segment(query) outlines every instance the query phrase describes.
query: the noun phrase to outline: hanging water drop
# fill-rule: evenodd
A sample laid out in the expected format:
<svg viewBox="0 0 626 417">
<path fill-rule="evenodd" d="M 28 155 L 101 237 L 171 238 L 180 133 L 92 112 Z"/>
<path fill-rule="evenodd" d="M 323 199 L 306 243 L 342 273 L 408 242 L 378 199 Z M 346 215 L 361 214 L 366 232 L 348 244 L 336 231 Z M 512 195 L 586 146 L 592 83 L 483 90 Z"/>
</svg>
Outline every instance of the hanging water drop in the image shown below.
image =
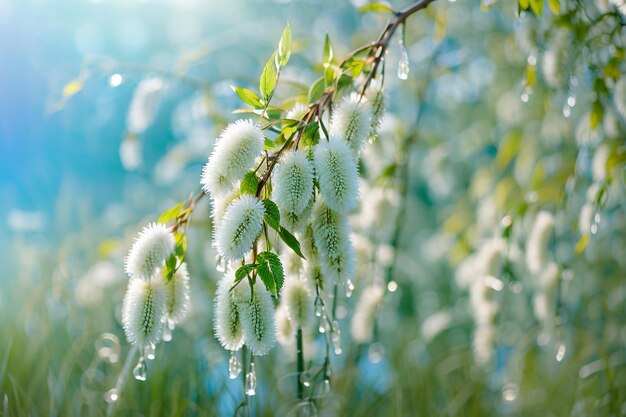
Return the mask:
<svg viewBox="0 0 626 417">
<path fill-rule="evenodd" d="M 351 279 L 348 279 L 346 282 L 346 297 L 349 298 L 351 297 L 355 287 Z"/>
<path fill-rule="evenodd" d="M 241 372 L 242 371 L 242 367 L 236 355 L 235 351 L 231 351 L 230 357 L 229 360 L 229 378 L 232 379 L 236 379 Z"/>
<path fill-rule="evenodd" d="M 400 54 L 400 59 L 398 64 L 398 68 L 397 75 L 400 80 L 407 80 L 410 69 L 409 66 L 409 57 L 407 49 L 403 41 L 401 39 L 400 44 L 401 50 Z"/>
<path fill-rule="evenodd" d="M 335 355 L 341 355 L 343 351 L 342 351 L 340 338 L 336 339 L 338 340 L 332 340 L 332 342 L 334 350 Z"/>
<path fill-rule="evenodd" d="M 338 342 L 340 339 L 341 333 L 340 328 L 338 323 L 335 319 L 332 323 L 331 330 L 331 340 L 334 342 Z"/>
<path fill-rule="evenodd" d="M 146 345 L 144 349 L 144 356 L 149 360 L 154 360 L 156 356 L 156 345 L 153 343 L 149 343 L 151 344 Z"/>
<path fill-rule="evenodd" d="M 379 363 L 382 359 L 384 355 L 384 348 L 382 344 L 377 342 L 371 344 L 368 350 L 368 357 L 369 361 L 373 364 Z"/>
<path fill-rule="evenodd" d="M 250 365 L 249 371 L 246 375 L 245 382 L 245 394 L 248 396 L 254 396 L 256 393 L 256 376 L 255 365 L 253 361 Z"/>
<path fill-rule="evenodd" d="M 310 372 L 309 371 L 305 371 L 300 374 L 300 381 L 304 387 L 308 387 L 311 385 L 311 381 L 312 377 Z"/>
<path fill-rule="evenodd" d="M 119 393 L 117 389 L 118 388 L 113 388 L 109 390 L 104 394 L 104 400 L 108 403 L 112 403 L 116 402 L 119 398 Z"/>
<path fill-rule="evenodd" d="M 565 344 L 562 342 L 558 342 L 557 347 L 557 351 L 556 358 L 557 362 L 561 362 L 565 356 L 566 350 Z"/>
<path fill-rule="evenodd" d="M 133 370 L 133 375 L 136 380 L 141 381 L 145 381 L 147 378 L 147 366 L 145 362 L 144 357 L 140 357 L 139 361 Z"/>
<path fill-rule="evenodd" d="M 172 330 L 168 327 L 170 326 L 165 326 L 163 330 L 163 334 L 162 338 L 164 342 L 169 342 L 171 341 L 173 337 L 172 334 Z"/>
<path fill-rule="evenodd" d="M 329 378 L 325 378 L 323 382 L 323 384 L 321 388 L 321 394 L 324 395 L 329 395 L 331 391 L 331 383 Z"/>
<path fill-rule="evenodd" d="M 324 308 L 323 303 L 320 297 L 318 296 L 317 296 L 314 303 L 314 312 L 317 317 L 321 317 L 324 311 Z"/>
</svg>

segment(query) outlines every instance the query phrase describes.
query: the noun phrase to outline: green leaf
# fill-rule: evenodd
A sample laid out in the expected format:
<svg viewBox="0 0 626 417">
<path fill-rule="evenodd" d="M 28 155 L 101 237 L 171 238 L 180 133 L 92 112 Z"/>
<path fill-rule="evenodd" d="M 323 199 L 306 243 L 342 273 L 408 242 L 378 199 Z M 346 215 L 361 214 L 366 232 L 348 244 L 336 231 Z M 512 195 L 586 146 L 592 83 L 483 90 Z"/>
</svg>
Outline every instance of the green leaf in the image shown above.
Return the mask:
<svg viewBox="0 0 626 417">
<path fill-rule="evenodd" d="M 267 150 L 271 150 L 276 148 L 276 147 L 275 143 L 271 140 L 267 138 L 265 138 L 264 145 L 264 149 Z"/>
<path fill-rule="evenodd" d="M 317 80 L 310 88 L 308 92 L 308 101 L 310 104 L 315 102 L 319 100 L 323 94 L 325 90 L 325 80 L 323 76 Z"/>
<path fill-rule="evenodd" d="M 246 264 L 237 269 L 235 273 L 235 284 L 236 284 L 245 278 L 253 271 L 257 268 L 257 264 Z"/>
<path fill-rule="evenodd" d="M 385 13 L 396 14 L 395 10 L 388 4 L 383 2 L 376 3 L 371 3 L 360 7 L 359 10 L 362 13 L 370 12 L 381 13 Z"/>
<path fill-rule="evenodd" d="M 182 259 L 184 256 L 187 250 L 187 239 L 186 234 L 182 233 L 176 233 L 175 238 L 175 255 Z"/>
<path fill-rule="evenodd" d="M 535 14 L 537 16 L 541 16 L 542 13 L 544 0 L 529 0 L 530 6 L 530 7 Z"/>
<path fill-rule="evenodd" d="M 348 69 L 350 72 L 353 78 L 354 78 L 358 77 L 361 73 L 364 67 L 366 61 L 360 60 L 355 59 L 351 61 L 349 66 Z"/>
<path fill-rule="evenodd" d="M 161 213 L 157 220 L 157 223 L 167 224 L 170 221 L 177 219 L 185 203 L 181 202 L 174 206 Z"/>
<path fill-rule="evenodd" d="M 267 224 L 275 230 L 279 232 L 280 226 L 280 213 L 277 205 L 272 201 L 266 198 L 263 202 L 265 206 L 265 220 Z"/>
<path fill-rule="evenodd" d="M 267 251 L 257 254 L 257 273 L 268 290 L 275 296 L 277 296 L 284 283 L 284 269 L 279 257 L 275 253 Z"/>
<path fill-rule="evenodd" d="M 245 88 L 237 86 L 230 86 L 233 90 L 239 97 L 243 102 L 256 108 L 261 108 L 263 107 L 257 94 L 254 92 Z"/>
<path fill-rule="evenodd" d="M 291 27 L 288 22 L 283 32 L 279 43 L 278 54 L 278 64 L 279 68 L 284 68 L 288 62 L 291 54 L 291 48 L 292 34 Z"/>
<path fill-rule="evenodd" d="M 267 103 L 271 97 L 276 86 L 277 80 L 277 71 L 275 62 L 275 58 L 276 52 L 274 53 L 267 62 L 265 66 L 259 81 L 260 91 L 263 99 Z"/>
<path fill-rule="evenodd" d="M 589 234 L 585 234 L 580 237 L 575 247 L 575 253 L 577 254 L 581 254 L 585 249 L 589 241 Z"/>
<path fill-rule="evenodd" d="M 323 60 L 322 60 L 324 68 L 326 68 L 329 66 L 333 59 L 334 54 L 331 42 L 328 34 L 326 34 L 325 38 L 323 54 Z"/>
<path fill-rule="evenodd" d="M 319 123 L 311 123 L 305 127 L 302 136 L 301 140 L 305 146 L 313 146 L 318 143 L 319 137 L 319 133 L 318 135 L 319 127 Z"/>
<path fill-rule="evenodd" d="M 169 282 L 173 276 L 176 270 L 177 261 L 177 257 L 175 253 L 172 253 L 170 257 L 167 260 L 165 266 L 164 274 L 166 282 Z"/>
<path fill-rule="evenodd" d="M 591 112 L 590 115 L 590 126 L 592 130 L 595 130 L 598 126 L 601 121 L 602 121 L 604 114 L 604 108 L 600 101 L 595 101 L 592 106 Z"/>
<path fill-rule="evenodd" d="M 529 0 L 519 0 L 518 3 L 519 3 L 519 7 L 524 10 L 529 8 L 530 6 Z"/>
<path fill-rule="evenodd" d="M 279 235 L 283 242 L 288 246 L 299 256 L 304 259 L 306 259 L 302 253 L 300 244 L 296 237 L 287 230 L 285 228 L 281 227 L 279 231 Z"/>
<path fill-rule="evenodd" d="M 241 181 L 240 188 L 240 192 L 243 196 L 243 194 L 252 194 L 252 195 L 256 194 L 259 182 L 258 178 L 254 172 L 250 171 L 244 175 Z"/>
<path fill-rule="evenodd" d="M 553 14 L 558 15 L 560 14 L 560 1 L 558 0 L 548 0 L 548 5 Z"/>
</svg>

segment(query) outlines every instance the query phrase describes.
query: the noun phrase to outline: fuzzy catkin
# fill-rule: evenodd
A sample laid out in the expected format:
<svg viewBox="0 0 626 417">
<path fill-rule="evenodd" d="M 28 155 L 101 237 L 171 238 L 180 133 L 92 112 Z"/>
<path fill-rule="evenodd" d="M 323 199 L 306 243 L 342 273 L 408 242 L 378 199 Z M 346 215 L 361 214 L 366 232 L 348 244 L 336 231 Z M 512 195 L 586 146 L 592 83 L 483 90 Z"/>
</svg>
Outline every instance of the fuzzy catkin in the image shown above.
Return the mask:
<svg viewBox="0 0 626 417">
<path fill-rule="evenodd" d="M 255 240 L 262 230 L 265 211 L 263 203 L 257 198 L 251 195 L 242 195 L 228 206 L 221 222 L 216 225 L 215 238 L 215 245 L 220 256 L 226 260 L 234 260 L 242 258 L 250 251 Z"/>
<path fill-rule="evenodd" d="M 313 215 L 313 223 L 312 227 L 315 244 L 318 255 L 320 269 L 324 278 L 337 281 L 350 279 L 354 275 L 356 264 L 355 254 L 350 237 L 350 230 L 347 216 L 335 212 L 322 202 L 319 202 L 316 206 Z"/>
<path fill-rule="evenodd" d="M 249 297 L 249 290 L 246 292 L 247 281 L 241 283 L 231 290 L 234 283 L 234 274 L 230 271 L 219 281 L 216 293 L 214 322 L 215 334 L 222 346 L 227 350 L 236 351 L 242 347 L 245 341 L 242 324 L 239 305 L 245 301 L 245 297 Z"/>
<path fill-rule="evenodd" d="M 136 278 L 130 278 L 128 288 L 123 302 L 122 313 L 122 321 L 125 334 L 129 342 L 134 345 L 141 347 L 147 346 L 152 343 L 156 344 L 160 340 L 163 331 L 164 319 L 166 312 L 166 294 L 163 282 L 161 276 L 154 276 L 156 277 L 148 281 Z"/>
<path fill-rule="evenodd" d="M 364 289 L 359 299 L 351 323 L 351 334 L 355 342 L 360 343 L 366 343 L 372 340 L 375 316 L 379 306 L 383 299 L 384 292 L 383 288 L 377 285 L 372 285 Z"/>
<path fill-rule="evenodd" d="M 166 311 L 168 319 L 172 320 L 177 323 L 181 322 L 186 317 L 189 306 L 190 295 L 189 276 L 186 263 L 183 262 L 178 269 L 173 275 L 169 282 L 165 283 L 166 297 Z"/>
<path fill-rule="evenodd" d="M 319 182 L 319 187 L 320 193 L 330 208 L 339 213 L 347 213 L 356 208 L 358 204 L 359 193 L 358 172 L 356 162 L 352 155 L 348 144 L 340 138 L 331 136 L 331 138 L 327 141 L 322 140 L 316 147 L 314 153 L 314 158 L 316 174 Z"/>
<path fill-rule="evenodd" d="M 248 346 L 254 355 L 261 356 L 267 354 L 274 346 L 276 342 L 276 323 L 275 318 L 274 305 L 269 292 L 257 281 L 254 288 L 254 293 L 250 296 L 250 289 L 246 282 L 243 283 L 246 290 L 242 290 L 245 294 L 239 305 L 240 316 L 246 345 Z"/>
<path fill-rule="evenodd" d="M 201 183 L 205 191 L 215 197 L 223 195 L 234 188 L 235 184 L 254 166 L 255 159 L 263 153 L 264 136 L 261 130 L 254 125 L 251 120 L 239 120 L 228 125 L 217 139 L 213 152 L 203 169 Z"/>
<path fill-rule="evenodd" d="M 163 266 L 174 250 L 175 244 L 175 238 L 165 225 L 157 223 L 148 223 L 142 230 L 130 250 L 128 255 L 125 259 L 125 270 L 129 276 L 145 280 L 152 278 L 156 273 Z"/>
<path fill-rule="evenodd" d="M 534 224 L 528 237 L 526 248 L 526 261 L 528 269 L 532 274 L 539 274 L 546 263 L 548 259 L 548 251 L 549 241 L 555 222 L 554 216 L 550 212 L 544 211 L 540 211 L 537 215 Z"/>
<path fill-rule="evenodd" d="M 283 288 L 282 295 L 282 302 L 285 305 L 289 319 L 295 328 L 301 328 L 307 325 L 311 320 L 313 316 L 313 301 L 310 289 L 304 281 L 292 276 L 287 279 Z"/>
<path fill-rule="evenodd" d="M 384 117 L 385 105 L 385 99 L 382 81 L 379 77 L 378 79 L 372 79 L 365 95 L 371 108 L 371 115 L 372 113 L 370 128 L 370 136 L 376 135 L 376 132 L 382 123 Z"/>
<path fill-rule="evenodd" d="M 334 110 L 331 117 L 331 121 L 330 132 L 331 136 L 336 136 L 346 141 L 351 149 L 354 157 L 358 157 L 370 133 L 372 124 L 372 111 L 367 100 L 361 100 L 359 93 L 353 93 L 344 97 Z"/>
<path fill-rule="evenodd" d="M 305 211 L 311 200 L 313 195 L 314 179 L 314 174 L 313 165 L 304 151 L 297 150 L 288 153 L 281 159 L 274 169 L 273 178 L 273 196 L 275 201 L 280 208 L 282 217 L 287 217 L 291 219 L 297 219 L 299 215 Z"/>
</svg>

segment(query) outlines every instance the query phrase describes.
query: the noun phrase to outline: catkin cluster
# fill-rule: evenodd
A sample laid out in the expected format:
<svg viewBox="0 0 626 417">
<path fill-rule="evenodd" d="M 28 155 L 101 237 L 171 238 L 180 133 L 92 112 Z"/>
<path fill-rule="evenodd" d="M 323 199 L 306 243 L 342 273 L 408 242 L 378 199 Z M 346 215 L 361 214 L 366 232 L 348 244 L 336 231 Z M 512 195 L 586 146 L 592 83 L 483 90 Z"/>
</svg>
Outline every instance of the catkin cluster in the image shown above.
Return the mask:
<svg viewBox="0 0 626 417">
<path fill-rule="evenodd" d="M 143 348 L 158 343 L 163 337 L 164 327 L 166 323 L 169 329 L 186 317 L 189 303 L 189 277 L 186 264 L 181 262 L 169 278 L 165 276 L 165 264 L 172 255 L 175 248 L 175 237 L 164 224 L 150 223 L 139 233 L 125 260 L 125 269 L 129 277 L 128 288 L 123 302 L 122 317 L 123 326 L 127 339 L 133 344 Z"/>
</svg>

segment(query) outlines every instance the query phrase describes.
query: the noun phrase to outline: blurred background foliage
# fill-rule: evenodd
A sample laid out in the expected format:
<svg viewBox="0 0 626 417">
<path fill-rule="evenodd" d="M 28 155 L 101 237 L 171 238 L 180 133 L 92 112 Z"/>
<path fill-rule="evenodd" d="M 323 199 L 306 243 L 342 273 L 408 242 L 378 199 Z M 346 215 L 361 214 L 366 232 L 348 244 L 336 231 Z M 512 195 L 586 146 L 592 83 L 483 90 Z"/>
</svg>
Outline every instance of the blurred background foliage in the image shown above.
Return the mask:
<svg viewBox="0 0 626 417">
<path fill-rule="evenodd" d="M 319 415 L 582 416 L 626 416 L 626 212 L 624 208 L 625 117 L 615 85 L 624 73 L 624 18 L 614 2 L 594 1 L 438 1 L 408 21 L 405 37 L 411 64 L 407 82 L 395 77 L 401 48 L 395 42 L 386 58 L 387 115 L 378 139 L 366 150 L 361 173 L 367 182 L 360 214 L 354 218 L 357 250 L 378 253 L 374 268 L 362 261 L 356 289 L 387 273 L 393 282 L 377 319 L 374 344 L 361 346 L 349 342 L 349 318 L 343 318 L 344 353 L 333 358 L 332 394 L 318 401 Z M 198 208 L 190 234 L 188 257 L 192 283 L 192 315 L 175 332 L 173 341 L 159 346 L 146 383 L 128 379 L 112 408 L 103 397 L 116 383 L 129 350 L 120 325 L 120 308 L 126 284 L 122 260 L 140 226 L 199 189 L 199 174 L 216 135 L 241 104 L 229 86 L 255 87 L 261 70 L 288 21 L 294 30 L 294 53 L 277 91 L 280 100 L 304 93 L 321 72 L 322 45 L 328 32 L 339 58 L 353 48 L 376 39 L 388 19 L 384 14 L 357 12 L 363 1 L 305 0 L 234 0 L 226 2 L 187 0 L 0 0 L 0 213 L 1 277 L 0 282 L 0 411 L 4 415 L 230 415 L 242 398 L 241 382 L 228 380 L 227 355 L 212 337 L 212 301 L 217 277 L 206 202 Z M 493 355 L 484 365 L 475 360 L 472 345 L 474 326 L 466 291 L 455 282 L 457 266 L 494 236 L 503 236 L 512 252 L 501 275 Z M 562 270 L 553 333 L 547 336 L 533 312 L 534 279 L 517 259 L 539 209 L 553 212 L 557 224 L 548 249 Z M 278 349 L 267 359 L 257 361 L 260 383 L 252 408 L 256 415 L 286 415 L 294 408 L 294 366 Z M 131 103 L 143 86 L 143 98 L 142 119 L 133 118 Z M 339 309 L 352 310 L 355 296 Z M 393 1 L 397 9 L 408 2 Z"/>
</svg>

